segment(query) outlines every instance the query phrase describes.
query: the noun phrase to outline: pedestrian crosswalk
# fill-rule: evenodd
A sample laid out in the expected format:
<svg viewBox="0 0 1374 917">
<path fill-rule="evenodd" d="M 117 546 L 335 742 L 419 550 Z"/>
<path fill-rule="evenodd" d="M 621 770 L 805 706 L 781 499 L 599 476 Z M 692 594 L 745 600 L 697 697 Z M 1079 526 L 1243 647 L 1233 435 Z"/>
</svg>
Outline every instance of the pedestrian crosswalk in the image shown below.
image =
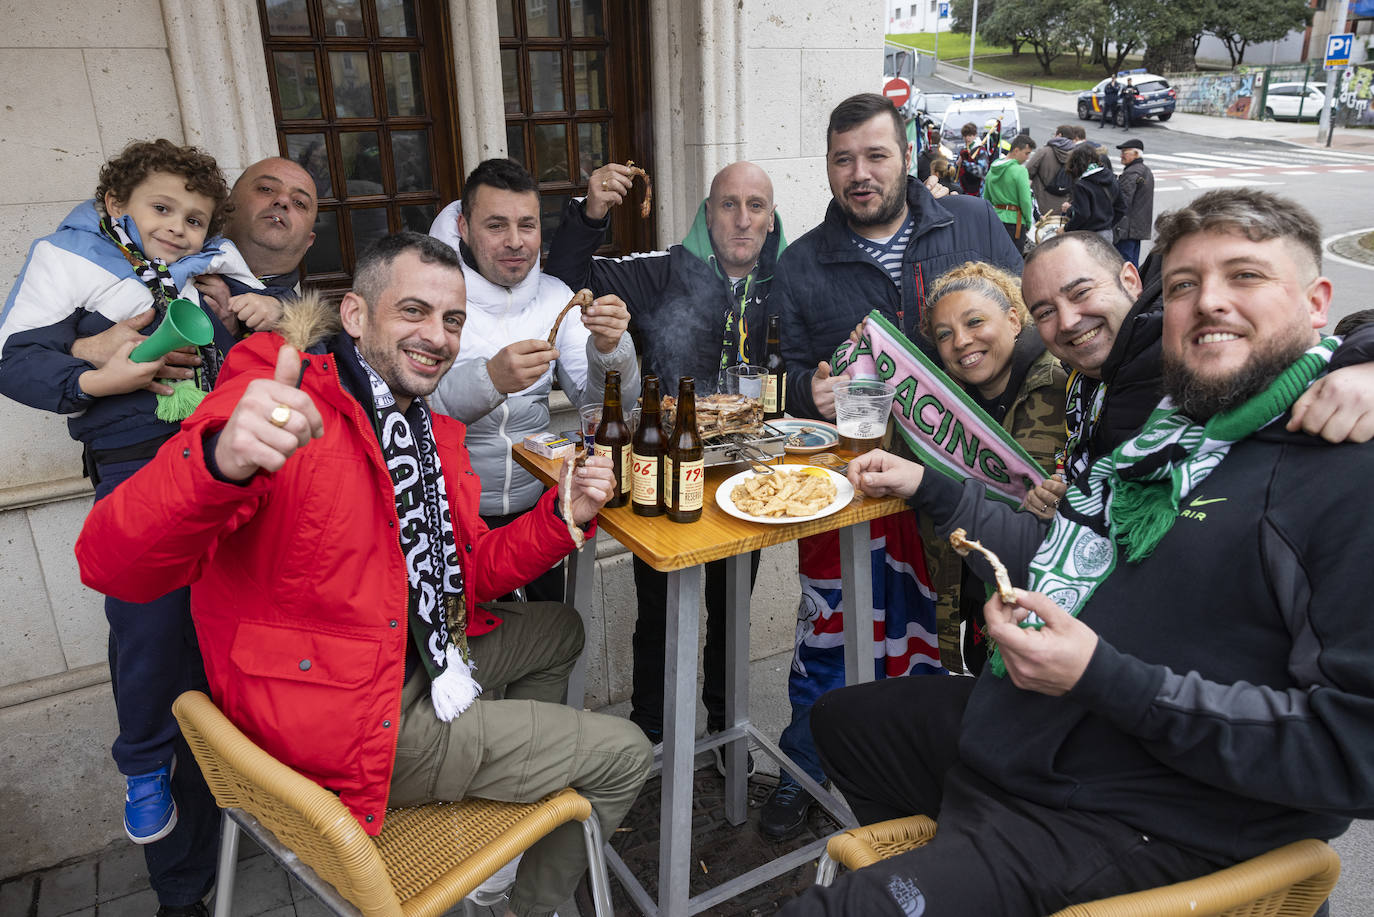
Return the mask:
<svg viewBox="0 0 1374 917">
<path fill-rule="evenodd" d="M 1219 177 L 1261 179 L 1266 176 L 1305 176 L 1324 173 L 1347 174 L 1362 174 L 1374 170 L 1374 155 L 1349 151 L 1328 150 L 1323 148 L 1283 147 L 1270 149 L 1253 149 L 1162 153 L 1147 150 L 1144 158 L 1158 180 L 1186 180 L 1205 177 Z"/>
</svg>

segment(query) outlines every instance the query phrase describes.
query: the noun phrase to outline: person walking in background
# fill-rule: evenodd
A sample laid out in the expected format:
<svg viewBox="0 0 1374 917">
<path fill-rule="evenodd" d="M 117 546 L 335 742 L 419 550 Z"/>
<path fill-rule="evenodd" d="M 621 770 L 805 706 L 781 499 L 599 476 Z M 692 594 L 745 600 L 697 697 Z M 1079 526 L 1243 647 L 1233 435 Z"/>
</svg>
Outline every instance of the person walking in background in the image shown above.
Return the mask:
<svg viewBox="0 0 1374 917">
<path fill-rule="evenodd" d="M 1143 160 L 1143 142 L 1138 139 L 1130 139 L 1117 146 L 1124 167 L 1117 179 L 1121 201 L 1127 213 L 1114 228 L 1114 244 L 1123 257 L 1134 265 L 1139 267 L 1141 241 L 1150 238 L 1153 224 L 1154 180 L 1152 172 Z"/>
<path fill-rule="evenodd" d="M 1121 86 L 1116 75 L 1114 73 L 1110 80 L 1103 88 L 1103 96 L 1100 109 L 1099 127 L 1104 127 L 1114 119 L 1121 90 Z"/>
<path fill-rule="evenodd" d="M 1071 199 L 1062 209 L 1068 215 L 1065 231 L 1083 230 L 1097 233 L 1109 243 L 1113 241 L 1114 228 L 1126 214 L 1116 178 L 1109 169 L 1103 167 L 1097 147 L 1090 143 L 1081 143 L 1070 156 L 1067 170 L 1072 180 Z"/>
<path fill-rule="evenodd" d="M 984 197 L 993 207 L 1019 253 L 1023 253 L 1027 236 L 1034 223 L 1034 207 L 1029 176 L 1025 165 L 1036 145 L 1029 134 L 1019 134 L 1012 141 L 1008 155 L 994 162 L 984 183 Z"/>
<path fill-rule="evenodd" d="M 987 145 L 980 141 L 978 127 L 972 122 L 968 122 L 960 129 L 964 145 L 957 155 L 956 174 L 960 192 L 971 195 L 979 195 L 985 178 L 991 165 L 992 155 Z"/>
<path fill-rule="evenodd" d="M 1068 198 L 1069 183 L 1066 167 L 1070 155 L 1076 143 L 1074 125 L 1060 125 L 1047 143 L 1032 154 L 1026 164 L 1033 193 L 1041 213 L 1058 213 Z"/>
</svg>

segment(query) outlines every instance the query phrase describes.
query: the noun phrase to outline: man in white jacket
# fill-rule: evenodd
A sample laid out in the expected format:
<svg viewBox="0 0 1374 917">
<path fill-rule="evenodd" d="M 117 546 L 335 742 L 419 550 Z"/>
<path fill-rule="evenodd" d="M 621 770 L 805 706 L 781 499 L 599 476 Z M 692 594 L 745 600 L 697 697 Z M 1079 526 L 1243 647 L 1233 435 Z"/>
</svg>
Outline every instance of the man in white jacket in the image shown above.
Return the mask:
<svg viewBox="0 0 1374 917">
<path fill-rule="evenodd" d="M 512 460 L 509 448 L 527 435 L 549 429 L 549 397 L 556 369 L 560 386 L 576 407 L 601 401 L 607 370 L 620 372 L 623 404 L 632 405 L 639 396 L 637 356 L 628 332 L 629 312 L 618 295 L 600 296 L 583 314 L 574 309 L 562 320 L 554 346 L 547 344 L 548 333 L 574 293 L 564 283 L 540 271 L 541 234 L 539 197 L 534 176 L 512 159 L 493 159 L 482 162 L 466 179 L 462 199 L 443 208 L 429 234 L 454 246 L 461 254 L 467 293 L 467 316 L 460 355 L 429 400 L 432 407 L 467 424 L 467 446 L 481 482 L 481 515 L 490 527 L 502 526 L 532 507 L 544 490 L 541 484 Z M 526 587 L 529 600 L 563 600 L 562 570 L 555 568 Z"/>
</svg>

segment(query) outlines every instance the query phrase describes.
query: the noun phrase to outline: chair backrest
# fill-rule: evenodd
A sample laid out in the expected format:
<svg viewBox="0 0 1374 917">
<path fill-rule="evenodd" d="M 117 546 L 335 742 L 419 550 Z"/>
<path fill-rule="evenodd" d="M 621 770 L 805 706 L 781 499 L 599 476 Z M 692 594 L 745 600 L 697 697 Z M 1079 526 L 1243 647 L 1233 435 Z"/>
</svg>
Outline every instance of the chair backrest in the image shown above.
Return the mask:
<svg viewBox="0 0 1374 917">
<path fill-rule="evenodd" d="M 403 910 L 375 844 L 347 808 L 332 793 L 268 755 L 232 724 L 202 691 L 185 692 L 174 702 L 173 711 L 220 808 L 238 808 L 252 815 L 300 859 L 368 917 L 400 917 Z"/>
<path fill-rule="evenodd" d="M 1340 874 L 1340 857 L 1326 842 L 1306 838 L 1209 875 L 1167 886 L 1076 905 L 1055 913 L 1052 917 L 1311 917 L 1333 889 Z"/>
</svg>

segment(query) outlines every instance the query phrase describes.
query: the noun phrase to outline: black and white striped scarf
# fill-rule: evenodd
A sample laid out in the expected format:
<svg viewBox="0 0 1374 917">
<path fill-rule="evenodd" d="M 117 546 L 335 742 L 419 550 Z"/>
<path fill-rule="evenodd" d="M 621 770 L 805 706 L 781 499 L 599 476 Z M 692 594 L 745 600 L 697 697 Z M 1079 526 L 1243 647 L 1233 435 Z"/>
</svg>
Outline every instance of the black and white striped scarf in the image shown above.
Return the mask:
<svg viewBox="0 0 1374 917">
<path fill-rule="evenodd" d="M 482 690 L 471 674 L 475 667 L 466 641 L 466 611 L 463 574 L 459 562 L 445 481 L 436 448 L 429 409 L 422 398 L 414 399 L 408 412 L 401 412 L 388 385 L 358 352 L 358 360 L 369 380 L 381 450 L 394 485 L 400 544 L 405 561 L 409 586 L 409 629 L 431 681 L 431 699 L 438 719 L 448 722 L 468 708 Z"/>
</svg>

